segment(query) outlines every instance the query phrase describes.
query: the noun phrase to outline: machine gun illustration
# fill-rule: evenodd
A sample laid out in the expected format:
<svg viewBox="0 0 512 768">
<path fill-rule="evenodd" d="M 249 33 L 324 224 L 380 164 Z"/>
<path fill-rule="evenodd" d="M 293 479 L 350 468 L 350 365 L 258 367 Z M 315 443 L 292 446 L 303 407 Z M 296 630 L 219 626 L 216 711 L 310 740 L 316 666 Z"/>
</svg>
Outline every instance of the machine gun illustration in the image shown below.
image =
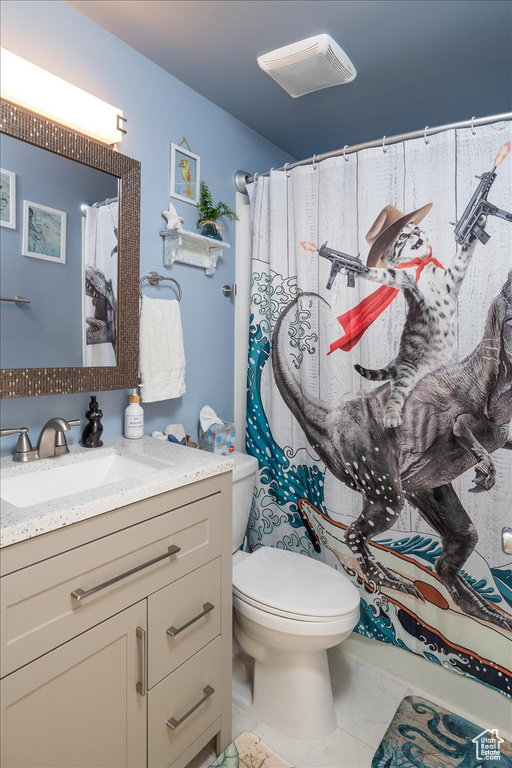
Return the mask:
<svg viewBox="0 0 512 768">
<path fill-rule="evenodd" d="M 480 182 L 464 212 L 456 224 L 454 234 L 456 242 L 467 248 L 472 236 L 477 237 L 482 244 L 486 244 L 491 236 L 482 228 L 482 217 L 492 215 L 512 222 L 512 214 L 495 206 L 487 200 L 487 196 L 496 178 L 496 169 L 510 151 L 510 142 L 506 142 L 496 156 L 492 170 L 476 177 Z"/>
<path fill-rule="evenodd" d="M 342 269 L 347 276 L 347 287 L 355 287 L 355 274 L 362 274 L 368 271 L 368 268 L 363 264 L 359 258 L 335 250 L 328 247 L 326 242 L 318 250 L 319 255 L 331 261 L 331 268 L 329 277 L 326 288 L 331 289 L 335 278 Z"/>
</svg>

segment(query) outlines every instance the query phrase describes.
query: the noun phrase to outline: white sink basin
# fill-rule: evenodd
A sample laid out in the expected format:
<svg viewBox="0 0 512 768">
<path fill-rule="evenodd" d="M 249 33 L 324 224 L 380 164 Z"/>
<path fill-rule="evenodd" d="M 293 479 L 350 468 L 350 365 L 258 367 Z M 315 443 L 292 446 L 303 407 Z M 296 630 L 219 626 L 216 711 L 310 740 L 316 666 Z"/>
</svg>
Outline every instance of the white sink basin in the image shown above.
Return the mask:
<svg viewBox="0 0 512 768">
<path fill-rule="evenodd" d="M 132 480 L 156 471 L 168 468 L 169 464 L 153 460 L 143 460 L 136 457 L 128 457 L 113 453 L 96 458 L 88 458 L 63 465 L 53 466 L 39 471 L 32 463 L 29 468 L 35 471 L 27 471 L 11 477 L 3 477 L 1 484 L 1 498 L 15 506 L 22 508 L 78 493 L 83 493 L 91 489 L 110 485 L 119 481 Z"/>
</svg>

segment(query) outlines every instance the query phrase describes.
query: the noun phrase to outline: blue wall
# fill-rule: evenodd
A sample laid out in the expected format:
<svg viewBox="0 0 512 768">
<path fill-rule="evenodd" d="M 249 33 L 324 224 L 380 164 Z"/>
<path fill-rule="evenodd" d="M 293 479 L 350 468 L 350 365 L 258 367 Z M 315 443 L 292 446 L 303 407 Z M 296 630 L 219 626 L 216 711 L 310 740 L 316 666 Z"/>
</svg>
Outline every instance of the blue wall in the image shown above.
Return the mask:
<svg viewBox="0 0 512 768">
<path fill-rule="evenodd" d="M 128 119 L 127 134 L 120 148 L 123 153 L 140 161 L 142 166 L 141 211 L 141 275 L 153 270 L 174 276 L 184 288 L 181 309 L 187 365 L 187 392 L 179 399 L 144 405 L 147 434 L 170 423 L 182 422 L 191 436 L 197 435 L 198 414 L 203 404 L 209 404 L 225 419 L 233 419 L 233 396 L 234 302 L 222 295 L 221 286 L 235 282 L 235 225 L 225 221 L 224 239 L 231 244 L 213 276 L 207 277 L 202 269 L 176 263 L 168 272 L 163 266 L 163 241 L 158 232 L 166 225 L 161 212 L 167 208 L 169 200 L 169 159 L 171 142 L 180 143 L 185 134 L 192 151 L 201 157 L 201 177 L 207 181 L 214 197 L 235 208 L 234 171 L 240 168 L 256 171 L 283 164 L 293 159 L 243 124 L 176 79 L 61 0 L 2 0 L 2 46 L 122 109 Z M 58 415 L 67 418 L 83 417 L 88 404 L 88 394 L 2 400 L 1 426 L 28 426 L 35 439 L 45 419 Z M 126 392 L 100 393 L 98 399 L 104 413 L 104 437 L 122 434 L 124 409 L 127 403 Z M 184 228 L 195 230 L 197 207 L 174 200 L 179 214 L 185 218 Z M 2 438 L 1 453 L 13 451 L 13 438 Z M 163 296 L 169 287 L 147 288 L 148 295 Z M 74 428 L 72 441 L 78 442 L 79 430 Z"/>
</svg>

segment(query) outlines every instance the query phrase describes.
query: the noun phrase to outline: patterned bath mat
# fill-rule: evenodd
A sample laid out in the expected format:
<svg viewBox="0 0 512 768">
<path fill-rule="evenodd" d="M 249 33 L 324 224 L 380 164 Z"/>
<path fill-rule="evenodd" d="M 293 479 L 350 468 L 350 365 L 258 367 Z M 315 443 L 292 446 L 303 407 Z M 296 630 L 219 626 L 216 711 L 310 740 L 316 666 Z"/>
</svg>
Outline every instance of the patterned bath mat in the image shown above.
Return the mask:
<svg viewBox="0 0 512 768">
<path fill-rule="evenodd" d="M 248 732 L 244 732 L 228 745 L 228 746 L 210 766 L 209 768 L 291 768 L 290 764 L 271 750 L 259 737 L 252 733 Z"/>
<path fill-rule="evenodd" d="M 403 699 L 373 758 L 371 768 L 478 768 L 491 765 L 497 768 L 512 768 L 512 744 L 499 736 L 497 729 L 487 730 L 427 700 L 414 696 L 410 696 Z"/>
</svg>

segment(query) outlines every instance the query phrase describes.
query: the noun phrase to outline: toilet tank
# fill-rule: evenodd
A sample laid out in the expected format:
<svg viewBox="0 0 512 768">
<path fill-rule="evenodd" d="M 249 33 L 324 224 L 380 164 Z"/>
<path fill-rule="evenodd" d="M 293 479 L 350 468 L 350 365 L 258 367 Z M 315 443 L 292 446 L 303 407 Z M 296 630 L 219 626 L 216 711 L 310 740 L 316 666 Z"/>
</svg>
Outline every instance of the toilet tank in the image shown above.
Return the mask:
<svg viewBox="0 0 512 768">
<path fill-rule="evenodd" d="M 234 453 L 235 466 L 233 470 L 233 540 L 232 552 L 235 553 L 242 545 L 248 524 L 251 507 L 253 491 L 255 480 L 255 475 L 258 469 L 258 462 L 256 458 L 242 453 Z"/>
</svg>

